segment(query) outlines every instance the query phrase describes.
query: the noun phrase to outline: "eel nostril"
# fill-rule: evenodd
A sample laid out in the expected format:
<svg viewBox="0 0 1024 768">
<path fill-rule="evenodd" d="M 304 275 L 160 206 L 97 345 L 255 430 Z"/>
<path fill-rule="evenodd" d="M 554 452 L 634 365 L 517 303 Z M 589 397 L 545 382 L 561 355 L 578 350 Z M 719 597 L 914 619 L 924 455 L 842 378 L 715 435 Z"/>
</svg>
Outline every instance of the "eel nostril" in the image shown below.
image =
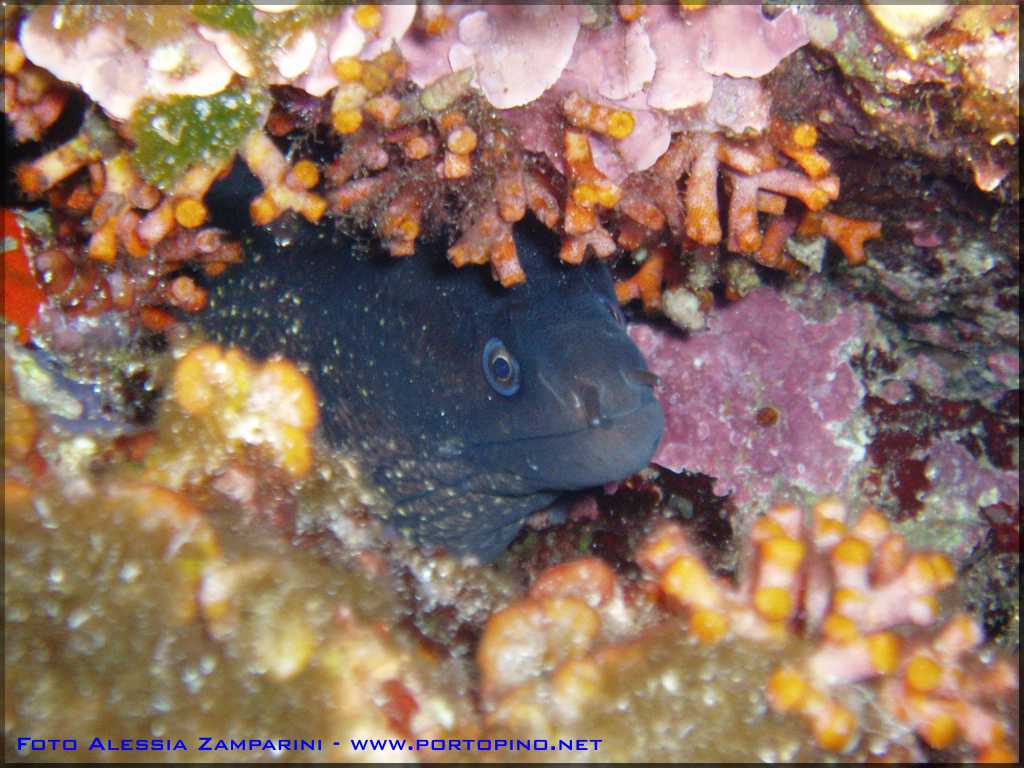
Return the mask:
<svg viewBox="0 0 1024 768">
<path fill-rule="evenodd" d="M 652 387 L 656 387 L 660 382 L 660 378 L 655 374 L 645 369 L 643 370 L 635 370 L 625 371 L 623 375 L 629 380 Z"/>
</svg>

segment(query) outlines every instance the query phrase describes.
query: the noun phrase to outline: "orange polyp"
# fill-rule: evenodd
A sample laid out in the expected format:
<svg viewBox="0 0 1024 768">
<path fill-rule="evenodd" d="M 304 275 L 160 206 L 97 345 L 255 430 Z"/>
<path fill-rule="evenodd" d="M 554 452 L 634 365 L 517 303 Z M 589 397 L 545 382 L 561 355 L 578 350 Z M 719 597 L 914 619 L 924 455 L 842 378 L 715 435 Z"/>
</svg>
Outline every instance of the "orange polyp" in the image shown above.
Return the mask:
<svg viewBox="0 0 1024 768">
<path fill-rule="evenodd" d="M 932 553 L 929 559 L 932 567 L 936 586 L 938 588 L 944 588 L 951 585 L 955 582 L 956 574 L 952 564 L 947 557 L 939 553 Z"/>
<path fill-rule="evenodd" d="M 793 600 L 788 591 L 781 587 L 763 587 L 754 592 L 754 605 L 760 615 L 771 621 L 778 621 L 788 618 L 794 609 Z"/>
<path fill-rule="evenodd" d="M 952 715 L 946 712 L 939 712 L 919 727 L 919 734 L 930 747 L 941 750 L 950 747 L 955 741 L 958 731 L 957 723 Z"/>
<path fill-rule="evenodd" d="M 700 609 L 695 611 L 690 618 L 689 623 L 690 630 L 696 635 L 701 642 L 712 644 L 721 640 L 727 634 L 729 625 L 728 617 L 719 611 L 711 609 Z"/>
<path fill-rule="evenodd" d="M 682 556 L 672 563 L 661 576 L 660 585 L 665 592 L 683 604 L 709 608 L 718 601 L 719 591 L 706 568 L 699 559 L 688 556 Z"/>
<path fill-rule="evenodd" d="M 853 641 L 860 637 L 860 633 L 852 619 L 838 614 L 830 614 L 824 621 L 822 625 L 822 633 L 829 641 L 841 643 L 848 643 Z"/>
<path fill-rule="evenodd" d="M 207 211 L 205 206 L 201 201 L 191 198 L 186 198 L 177 203 L 174 210 L 175 218 L 179 225 L 186 228 L 195 228 L 200 226 L 205 222 L 207 215 Z"/>
<path fill-rule="evenodd" d="M 862 566 L 868 564 L 871 559 L 871 550 L 868 544 L 857 538 L 850 537 L 845 539 L 838 544 L 833 552 L 833 556 L 836 560 L 848 565 Z"/>
<path fill-rule="evenodd" d="M 260 195 L 251 202 L 250 207 L 250 213 L 254 223 L 261 226 L 270 223 L 278 215 L 279 211 L 272 201 L 265 195 Z"/>
<path fill-rule="evenodd" d="M 868 652 L 873 667 L 878 674 L 889 674 L 896 670 L 899 663 L 900 649 L 900 642 L 898 637 L 889 632 L 879 632 L 866 638 Z"/>
<path fill-rule="evenodd" d="M 618 2 L 617 9 L 620 17 L 623 21 L 630 22 L 635 21 L 643 15 L 645 8 L 644 3 L 634 2 Z"/>
<path fill-rule="evenodd" d="M 783 713 L 792 711 L 805 700 L 808 688 L 807 684 L 801 675 L 793 669 L 784 667 L 775 671 L 768 681 L 767 690 L 769 701 L 773 709 Z"/>
<path fill-rule="evenodd" d="M 1005 743 L 1000 742 L 989 745 L 978 754 L 977 762 L 985 764 L 998 763 L 1008 763 L 1012 764 L 1017 763 L 1017 757 L 1014 751 L 1008 747 Z"/>
<path fill-rule="evenodd" d="M 291 172 L 298 183 L 305 189 L 310 189 L 316 186 L 319 181 L 319 170 L 314 162 L 307 160 L 301 160 L 296 163 Z"/>
<path fill-rule="evenodd" d="M 910 660 L 905 671 L 905 679 L 909 687 L 920 693 L 927 693 L 934 689 L 940 682 L 942 675 L 942 668 L 930 657 L 922 655 L 917 655 Z"/>
<path fill-rule="evenodd" d="M 806 552 L 806 548 L 802 541 L 787 537 L 777 537 L 766 540 L 761 546 L 764 559 L 773 565 L 784 569 L 789 572 L 795 572 L 803 561 Z"/>
<path fill-rule="evenodd" d="M 819 744 L 824 748 L 834 752 L 841 752 L 849 746 L 857 730 L 857 719 L 847 708 L 831 703 L 824 714 L 815 721 L 814 728 L 816 738 Z"/>
</svg>

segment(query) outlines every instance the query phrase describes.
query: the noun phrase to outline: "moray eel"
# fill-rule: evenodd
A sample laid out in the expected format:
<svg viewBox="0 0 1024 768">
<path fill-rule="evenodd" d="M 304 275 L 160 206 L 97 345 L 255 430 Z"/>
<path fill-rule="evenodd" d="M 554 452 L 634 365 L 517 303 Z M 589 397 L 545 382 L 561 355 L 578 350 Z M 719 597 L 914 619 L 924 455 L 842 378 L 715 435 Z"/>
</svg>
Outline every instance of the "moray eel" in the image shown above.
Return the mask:
<svg viewBox="0 0 1024 768">
<path fill-rule="evenodd" d="M 421 244 L 413 257 L 392 258 L 377 244 L 348 237 L 330 223 L 314 227 L 295 218 L 287 238 L 248 225 L 243 241 L 247 263 L 217 279 L 201 324 L 216 341 L 237 344 L 259 357 L 281 354 L 306 366 L 319 392 L 323 431 L 332 445 L 354 457 L 390 505 L 389 522 L 416 541 L 491 560 L 505 550 L 528 515 L 552 503 L 560 493 L 619 481 L 647 465 L 661 436 L 664 417 L 652 391 L 656 379 L 627 335 L 607 266 L 594 260 L 580 267 L 563 266 L 557 258 L 558 238 L 534 220 L 516 224 L 513 238 L 528 281 L 511 289 L 501 288 L 484 269 L 454 269 L 447 260 L 443 241 Z M 224 192 L 256 183 L 238 164 L 206 197 L 215 224 L 229 228 L 248 215 L 247 197 Z"/>
</svg>

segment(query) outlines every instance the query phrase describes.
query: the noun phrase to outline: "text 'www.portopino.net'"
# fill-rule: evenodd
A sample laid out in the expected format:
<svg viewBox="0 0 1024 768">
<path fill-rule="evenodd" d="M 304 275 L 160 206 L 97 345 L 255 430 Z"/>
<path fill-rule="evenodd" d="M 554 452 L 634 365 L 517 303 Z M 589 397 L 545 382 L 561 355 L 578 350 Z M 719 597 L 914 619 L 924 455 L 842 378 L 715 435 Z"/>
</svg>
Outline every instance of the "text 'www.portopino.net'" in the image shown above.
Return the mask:
<svg viewBox="0 0 1024 768">
<path fill-rule="evenodd" d="M 415 751 L 448 752 L 452 751 L 473 752 L 503 751 L 564 752 L 597 751 L 604 739 L 499 739 L 349 739 L 351 747 L 354 751 L 390 752 Z"/>
</svg>

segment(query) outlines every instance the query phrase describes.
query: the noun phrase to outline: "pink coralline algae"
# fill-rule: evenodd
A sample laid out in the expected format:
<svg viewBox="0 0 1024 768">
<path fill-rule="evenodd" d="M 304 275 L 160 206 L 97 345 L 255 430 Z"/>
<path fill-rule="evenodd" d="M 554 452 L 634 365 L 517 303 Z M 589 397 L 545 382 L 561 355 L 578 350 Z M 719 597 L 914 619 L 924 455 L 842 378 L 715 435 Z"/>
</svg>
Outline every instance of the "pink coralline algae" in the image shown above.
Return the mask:
<svg viewBox="0 0 1024 768">
<path fill-rule="evenodd" d="M 927 450 L 927 464 L 924 471 L 931 487 L 923 498 L 924 510 L 918 518 L 929 529 L 919 537 L 930 538 L 939 537 L 946 550 L 956 561 L 961 562 L 969 556 L 990 527 L 978 511 L 998 504 L 1013 508 L 1020 508 L 1019 471 L 994 468 L 987 461 L 976 458 L 963 446 L 950 437 L 943 437 L 933 441 Z"/>
<path fill-rule="evenodd" d="M 665 432 L 653 462 L 671 470 L 699 472 L 716 478 L 715 494 L 733 494 L 737 504 L 744 505 L 791 485 L 817 493 L 842 486 L 859 457 L 852 421 L 865 394 L 848 361 L 867 319 L 862 310 L 844 308 L 828 321 L 814 321 L 795 309 L 773 290 L 761 287 L 742 300 L 710 315 L 708 329 L 687 338 L 646 325 L 632 327 L 629 332 L 660 379 L 658 396 L 665 413 Z"/>
<path fill-rule="evenodd" d="M 283 35 L 267 52 L 273 66 L 261 72 L 253 44 L 237 32 L 201 24 L 184 25 L 177 35 L 148 51 L 127 36 L 125 26 L 110 19 L 70 42 L 60 33 L 60 13 L 44 8 L 30 16 L 21 33 L 20 43 L 29 59 L 67 81 L 78 84 L 115 119 L 128 119 L 141 99 L 183 95 L 209 95 L 222 91 L 237 73 L 246 79 L 258 74 L 267 84 L 290 84 L 319 97 L 339 85 L 337 63 L 352 56 L 368 61 L 395 44 L 409 64 L 409 78 L 422 88 L 456 71 L 468 70 L 487 101 L 501 111 L 525 111 L 510 122 L 522 126 L 524 148 L 548 154 L 558 167 L 561 163 L 561 136 L 526 131 L 572 92 L 598 104 L 632 112 L 638 126 L 625 141 L 596 139 L 595 158 L 599 170 L 618 181 L 629 172 L 647 169 L 667 150 L 672 132 L 687 130 L 763 133 L 767 126 L 769 97 L 757 81 L 809 40 L 802 19 L 790 8 L 768 19 L 757 4 L 712 6 L 693 10 L 651 4 L 629 21 L 608 7 L 596 10 L 587 5 L 509 4 L 422 5 L 417 26 L 417 4 L 379 5 L 362 17 L 351 7 Z M 258 6 L 254 12 L 257 20 L 266 18 L 274 6 Z"/>
<path fill-rule="evenodd" d="M 763 76 L 808 40 L 800 18 L 788 10 L 769 21 L 757 5 L 722 5 L 681 14 L 673 7 L 651 5 L 635 20 L 627 23 L 615 17 L 606 26 L 586 23 L 583 6 L 546 10 L 546 22 L 532 27 L 529 36 L 533 47 L 543 46 L 546 55 L 531 58 L 530 77 L 524 79 L 519 55 L 507 55 L 506 47 L 489 44 L 492 39 L 518 39 L 528 15 L 540 13 L 527 7 L 487 6 L 463 17 L 451 27 L 448 58 L 451 68 L 474 67 L 478 85 L 492 104 L 506 111 L 508 121 L 518 128 L 525 149 L 546 153 L 556 166 L 561 166 L 561 135 L 556 131 L 537 129 L 553 122 L 543 117 L 558 113 L 563 99 L 573 92 L 595 103 L 631 111 L 637 128 L 624 140 L 593 139 L 596 167 L 615 181 L 631 172 L 647 169 L 668 149 L 671 133 L 680 130 L 719 130 L 760 133 L 767 127 L 768 99 L 755 79 Z M 430 68 L 412 66 L 411 77 L 424 84 L 440 75 L 435 59 L 423 56 L 417 39 L 408 36 L 399 41 L 403 54 L 411 61 L 432 61 Z M 434 54 L 445 44 L 434 39 L 429 44 Z"/>
</svg>

